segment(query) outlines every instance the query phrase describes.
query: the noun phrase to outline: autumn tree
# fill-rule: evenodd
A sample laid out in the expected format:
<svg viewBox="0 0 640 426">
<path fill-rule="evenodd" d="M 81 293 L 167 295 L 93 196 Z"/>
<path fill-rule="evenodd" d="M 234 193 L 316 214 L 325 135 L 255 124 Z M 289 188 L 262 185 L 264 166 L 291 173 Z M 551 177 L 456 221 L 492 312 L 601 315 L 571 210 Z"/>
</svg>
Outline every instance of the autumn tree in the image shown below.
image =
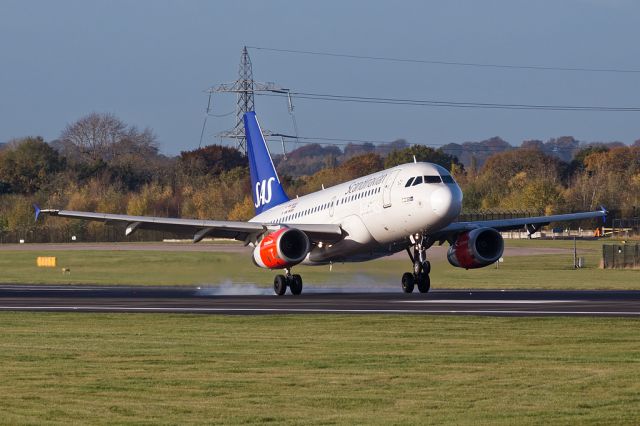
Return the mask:
<svg viewBox="0 0 640 426">
<path fill-rule="evenodd" d="M 387 168 L 393 167 L 401 164 L 413 162 L 415 157 L 416 161 L 436 163 L 450 171 L 452 164 L 461 165 L 457 157 L 447 154 L 440 149 L 436 150 L 432 148 L 421 145 L 414 145 L 404 149 L 392 151 L 386 158 L 384 162 L 384 167 Z"/>
<path fill-rule="evenodd" d="M 127 204 L 127 214 L 131 215 L 146 216 L 160 216 L 175 217 L 179 216 L 179 207 L 181 200 L 180 195 L 175 193 L 172 187 L 158 184 L 154 182 L 143 186 L 140 191 L 132 194 L 131 195 Z"/>
<path fill-rule="evenodd" d="M 250 219 L 255 216 L 255 209 L 253 201 L 251 196 L 246 195 L 243 199 L 235 204 L 229 213 L 227 219 L 234 221 L 246 221 Z"/>
<path fill-rule="evenodd" d="M 203 219 L 225 219 L 238 202 L 243 199 L 246 195 L 250 195 L 250 187 L 248 171 L 246 167 L 239 167 L 225 172 L 206 181 L 202 181 L 198 186 L 190 185 L 186 185 L 181 188 L 182 205 L 181 210 L 181 216 L 185 217 Z"/>
<path fill-rule="evenodd" d="M 40 137 L 29 137 L 12 142 L 0 155 L 0 190 L 7 192 L 33 194 L 44 186 L 51 179 L 53 175 L 64 168 L 64 159 Z"/>
<path fill-rule="evenodd" d="M 621 147 L 591 153 L 584 158 L 584 170 L 576 175 L 565 193 L 565 202 L 569 208 L 579 210 L 591 210 L 601 205 L 611 209 L 621 210 L 624 215 L 631 214 L 636 206 L 640 205 L 640 147 Z"/>
<path fill-rule="evenodd" d="M 218 175 L 225 171 L 231 170 L 237 167 L 247 167 L 247 160 L 238 149 L 215 144 L 189 151 L 185 151 L 181 152 L 178 161 L 180 170 L 187 176 L 202 175 Z"/>
<path fill-rule="evenodd" d="M 59 146 L 63 149 L 69 151 L 69 157 L 75 156 L 73 150 L 76 150 L 84 161 L 94 162 L 101 160 L 108 162 L 115 160 L 122 156 L 133 155 L 140 159 L 146 158 L 150 155 L 156 155 L 158 151 L 157 139 L 153 132 L 148 128 L 141 131 L 135 126 L 129 126 L 113 114 L 107 113 L 92 113 L 67 126 L 61 133 Z"/>
<path fill-rule="evenodd" d="M 384 168 L 383 159 L 377 154 L 371 153 L 353 157 L 341 164 L 333 168 L 322 169 L 313 175 L 304 179 L 304 184 L 299 188 L 300 193 L 294 195 L 302 195 L 319 190 L 323 187 L 327 188 L 349 180 L 379 171 Z"/>
<path fill-rule="evenodd" d="M 539 210 L 551 210 L 558 198 L 561 187 L 564 170 L 567 166 L 556 158 L 548 155 L 537 149 L 518 149 L 493 155 L 484 164 L 475 182 L 475 189 L 481 194 L 482 202 L 481 208 L 507 208 L 512 209 L 527 208 Z M 541 204 L 537 204 L 531 201 L 538 196 Z"/>
</svg>

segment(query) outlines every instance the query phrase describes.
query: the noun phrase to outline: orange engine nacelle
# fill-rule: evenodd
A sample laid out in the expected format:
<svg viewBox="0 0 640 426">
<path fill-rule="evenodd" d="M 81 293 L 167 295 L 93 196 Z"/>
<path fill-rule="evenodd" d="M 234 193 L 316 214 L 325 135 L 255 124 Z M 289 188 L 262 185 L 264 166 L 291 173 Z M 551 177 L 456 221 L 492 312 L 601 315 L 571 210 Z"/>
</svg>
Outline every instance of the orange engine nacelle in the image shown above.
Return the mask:
<svg viewBox="0 0 640 426">
<path fill-rule="evenodd" d="M 472 269 L 484 267 L 494 263 L 503 255 L 504 245 L 503 239 L 499 232 L 492 228 L 479 228 L 461 234 L 457 237 L 455 242 L 449 249 L 447 255 L 448 260 L 451 265 L 467 269 Z"/>
<path fill-rule="evenodd" d="M 303 261 L 310 249 L 310 243 L 306 234 L 298 229 L 292 228 L 283 228 L 267 235 L 261 240 L 255 248 L 253 254 L 253 259 L 256 265 L 263 268 L 274 269 L 281 269 L 293 266 Z"/>
</svg>

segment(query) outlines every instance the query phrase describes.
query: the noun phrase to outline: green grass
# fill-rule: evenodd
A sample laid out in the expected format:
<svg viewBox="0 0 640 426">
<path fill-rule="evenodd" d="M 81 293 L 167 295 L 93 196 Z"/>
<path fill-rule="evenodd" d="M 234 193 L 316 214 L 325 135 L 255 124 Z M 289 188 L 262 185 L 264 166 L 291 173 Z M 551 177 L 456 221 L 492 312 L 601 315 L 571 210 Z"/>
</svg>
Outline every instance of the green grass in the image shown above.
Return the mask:
<svg viewBox="0 0 640 426">
<path fill-rule="evenodd" d="M 126 314 L 0 313 L 2 328 L 0 335 L 0 391 L 3 423 L 172 423 L 379 424 L 636 424 L 640 415 L 640 341 L 637 320 L 577 318 L 498 318 L 427 316 L 234 316 Z"/>
<path fill-rule="evenodd" d="M 252 283 L 269 286 L 275 273 L 255 267 L 248 254 L 234 253 L 182 252 L 178 249 L 174 252 L 138 251 L 4 251 L 0 253 L 0 283 L 67 284 L 191 285 L 214 285 L 222 283 Z M 499 270 L 492 266 L 470 271 L 452 267 L 445 261 L 434 261 L 432 266 L 432 288 L 506 289 L 529 288 L 564 289 L 640 289 L 640 271 L 599 269 L 602 241 L 582 241 L 578 244 L 580 256 L 585 257 L 587 268 L 579 270 L 572 269 L 573 256 L 571 252 L 552 255 L 518 256 L 506 257 Z M 402 257 L 355 264 L 335 264 L 331 273 L 328 266 L 312 267 L 296 267 L 295 272 L 302 274 L 307 284 L 338 286 L 348 285 L 363 288 L 376 285 L 395 286 L 403 272 L 409 269 L 409 261 Z M 573 241 L 516 241 L 506 241 L 511 247 L 533 247 L 572 248 Z M 59 268 L 36 268 L 35 263 L 36 256 L 57 256 Z M 71 274 L 63 275 L 60 267 L 70 267 Z"/>
</svg>

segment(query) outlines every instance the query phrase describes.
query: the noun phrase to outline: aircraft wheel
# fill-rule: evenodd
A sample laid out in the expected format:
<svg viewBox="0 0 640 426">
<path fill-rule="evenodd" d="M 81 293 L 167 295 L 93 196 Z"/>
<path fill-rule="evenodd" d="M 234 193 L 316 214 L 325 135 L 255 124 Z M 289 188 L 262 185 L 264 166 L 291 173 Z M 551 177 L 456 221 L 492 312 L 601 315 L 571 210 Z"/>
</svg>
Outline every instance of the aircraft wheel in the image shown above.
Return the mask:
<svg viewBox="0 0 640 426">
<path fill-rule="evenodd" d="M 423 272 L 428 275 L 429 274 L 431 270 L 431 266 L 429 261 L 426 261 L 422 263 L 422 272 Z"/>
<path fill-rule="evenodd" d="M 300 295 L 302 291 L 303 285 L 302 279 L 300 275 L 296 274 L 293 274 L 291 278 L 290 287 L 291 293 L 294 295 Z"/>
<path fill-rule="evenodd" d="M 285 276 L 283 275 L 276 275 L 274 279 L 274 293 L 279 296 L 281 296 L 285 294 L 287 286 L 287 281 Z"/>
<path fill-rule="evenodd" d="M 426 293 L 429 291 L 430 287 L 430 278 L 428 274 L 429 273 L 419 273 L 417 277 L 417 283 L 418 289 L 420 293 Z"/>
<path fill-rule="evenodd" d="M 408 293 L 412 293 L 414 289 L 415 280 L 414 279 L 414 275 L 408 272 L 403 274 L 402 279 L 402 288 L 403 292 Z"/>
</svg>

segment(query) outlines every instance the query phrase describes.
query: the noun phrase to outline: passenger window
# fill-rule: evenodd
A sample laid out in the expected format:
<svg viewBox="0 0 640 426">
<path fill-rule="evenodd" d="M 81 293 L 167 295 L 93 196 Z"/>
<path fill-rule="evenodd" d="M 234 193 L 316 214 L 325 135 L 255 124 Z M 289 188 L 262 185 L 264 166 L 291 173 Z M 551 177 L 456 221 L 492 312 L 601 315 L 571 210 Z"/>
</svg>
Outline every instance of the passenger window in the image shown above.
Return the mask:
<svg viewBox="0 0 640 426">
<path fill-rule="evenodd" d="M 407 182 L 405 186 L 406 187 L 412 186 L 411 185 L 412 183 L 415 178 L 416 177 L 411 177 Z"/>
<path fill-rule="evenodd" d="M 441 180 L 440 176 L 424 176 L 424 182 L 429 184 L 440 183 L 441 181 Z"/>
<path fill-rule="evenodd" d="M 422 176 L 417 176 L 419 177 L 416 177 L 414 181 L 412 186 L 415 186 L 419 184 L 422 184 L 423 178 L 422 180 Z"/>
</svg>

